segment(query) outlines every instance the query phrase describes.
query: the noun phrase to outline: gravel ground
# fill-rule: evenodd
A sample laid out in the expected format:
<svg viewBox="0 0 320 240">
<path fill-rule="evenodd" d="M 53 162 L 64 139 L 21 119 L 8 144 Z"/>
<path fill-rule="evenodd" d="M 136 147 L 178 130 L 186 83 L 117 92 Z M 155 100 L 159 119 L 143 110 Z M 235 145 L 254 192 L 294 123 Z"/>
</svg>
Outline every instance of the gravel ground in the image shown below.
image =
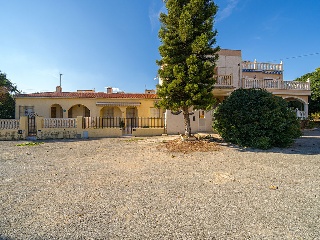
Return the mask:
<svg viewBox="0 0 320 240">
<path fill-rule="evenodd" d="M 242 149 L 232 146 L 223 145 L 219 151 L 208 152 L 178 153 L 168 152 L 163 146 L 163 140 L 173 139 L 175 136 L 139 138 L 114 138 L 79 140 L 46 141 L 42 144 L 35 146 L 15 146 L 22 142 L 6 141 L 0 142 L 0 239 L 320 239 L 320 130 L 309 130 L 290 148 L 264 151 L 249 149 Z"/>
</svg>

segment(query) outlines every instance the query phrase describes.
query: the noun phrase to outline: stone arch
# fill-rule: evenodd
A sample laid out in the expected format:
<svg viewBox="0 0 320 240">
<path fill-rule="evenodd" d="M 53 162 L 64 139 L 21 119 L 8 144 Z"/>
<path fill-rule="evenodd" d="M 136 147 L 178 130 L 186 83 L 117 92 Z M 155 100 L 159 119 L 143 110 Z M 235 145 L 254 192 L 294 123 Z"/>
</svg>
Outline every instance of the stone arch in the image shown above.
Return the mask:
<svg viewBox="0 0 320 240">
<path fill-rule="evenodd" d="M 76 118 L 78 116 L 86 117 L 90 117 L 90 110 L 84 105 L 80 104 L 76 104 L 69 108 L 68 113 L 68 118 Z"/>
<path fill-rule="evenodd" d="M 290 96 L 288 97 L 284 97 L 284 98 L 288 103 L 289 101 L 289 107 L 296 111 L 297 117 L 301 119 L 306 119 L 308 116 L 308 101 L 307 103 L 304 99 L 294 96 Z"/>
<path fill-rule="evenodd" d="M 301 111 L 305 111 L 308 104 L 309 103 L 305 102 L 306 101 L 298 97 L 286 97 L 284 98 L 288 103 L 290 108 L 297 109 Z"/>
<path fill-rule="evenodd" d="M 63 118 L 63 110 L 60 104 L 52 104 L 50 108 L 50 118 Z"/>
</svg>

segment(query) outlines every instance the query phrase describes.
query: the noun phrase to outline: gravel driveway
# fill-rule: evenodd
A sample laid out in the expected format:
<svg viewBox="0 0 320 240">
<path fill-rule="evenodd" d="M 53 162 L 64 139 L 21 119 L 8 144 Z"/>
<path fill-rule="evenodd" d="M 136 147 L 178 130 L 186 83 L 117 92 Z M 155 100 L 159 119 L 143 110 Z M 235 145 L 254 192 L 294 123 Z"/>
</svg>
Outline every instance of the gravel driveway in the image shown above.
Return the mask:
<svg viewBox="0 0 320 240">
<path fill-rule="evenodd" d="M 223 145 L 220 151 L 208 152 L 172 153 L 161 147 L 163 140 L 176 138 L 174 136 L 139 138 L 107 138 L 101 139 L 48 141 L 36 146 L 15 146 L 22 142 L 6 141 L 0 142 L 0 239 L 320 239 L 320 130 L 308 130 L 291 148 L 263 151 Z"/>
</svg>

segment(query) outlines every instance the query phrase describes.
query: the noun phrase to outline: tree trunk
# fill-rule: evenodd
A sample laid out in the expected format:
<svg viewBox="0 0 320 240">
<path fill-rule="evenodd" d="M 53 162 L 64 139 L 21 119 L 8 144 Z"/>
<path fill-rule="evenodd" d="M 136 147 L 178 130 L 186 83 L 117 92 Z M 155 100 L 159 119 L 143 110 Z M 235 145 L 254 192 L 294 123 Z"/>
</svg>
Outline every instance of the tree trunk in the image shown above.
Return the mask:
<svg viewBox="0 0 320 240">
<path fill-rule="evenodd" d="M 182 111 L 183 110 L 184 121 L 185 127 L 185 135 L 188 139 L 191 135 L 191 131 L 190 120 L 189 110 L 188 107 L 183 107 Z"/>
</svg>

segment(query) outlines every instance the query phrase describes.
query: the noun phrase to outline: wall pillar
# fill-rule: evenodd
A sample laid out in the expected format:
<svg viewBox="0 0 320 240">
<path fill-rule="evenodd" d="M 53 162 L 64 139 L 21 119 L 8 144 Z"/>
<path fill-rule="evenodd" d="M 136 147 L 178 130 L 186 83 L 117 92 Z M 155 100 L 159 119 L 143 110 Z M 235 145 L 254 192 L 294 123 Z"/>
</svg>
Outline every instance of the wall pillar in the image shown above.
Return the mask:
<svg viewBox="0 0 320 240">
<path fill-rule="evenodd" d="M 304 111 L 306 115 L 305 115 L 307 119 L 308 117 L 308 107 L 309 103 L 304 103 Z"/>
<path fill-rule="evenodd" d="M 83 136 L 83 117 L 81 116 L 77 116 L 76 121 L 76 128 L 77 134 L 80 134 L 82 138 Z"/>
<path fill-rule="evenodd" d="M 19 122 L 20 120 L 19 125 L 19 130 L 23 131 L 22 132 L 22 139 L 25 139 L 27 137 L 28 131 L 28 117 L 26 116 L 21 116 Z"/>
<path fill-rule="evenodd" d="M 65 118 L 68 118 L 68 110 L 64 108 L 63 108 L 62 112 L 63 110 L 63 116 L 61 117 Z"/>
<path fill-rule="evenodd" d="M 42 137 L 42 130 L 44 126 L 44 118 L 42 117 L 36 116 L 35 119 L 36 129 L 36 133 L 37 137 L 41 139 Z"/>
<path fill-rule="evenodd" d="M 40 131 L 43 127 L 43 123 L 44 125 L 43 120 L 45 118 L 37 116 L 36 115 L 36 120 L 35 118 L 36 124 L 36 128 L 37 130 L 40 129 Z"/>
<path fill-rule="evenodd" d="M 126 109 L 127 107 L 120 106 L 119 108 L 121 111 L 121 118 L 126 118 Z"/>
</svg>

